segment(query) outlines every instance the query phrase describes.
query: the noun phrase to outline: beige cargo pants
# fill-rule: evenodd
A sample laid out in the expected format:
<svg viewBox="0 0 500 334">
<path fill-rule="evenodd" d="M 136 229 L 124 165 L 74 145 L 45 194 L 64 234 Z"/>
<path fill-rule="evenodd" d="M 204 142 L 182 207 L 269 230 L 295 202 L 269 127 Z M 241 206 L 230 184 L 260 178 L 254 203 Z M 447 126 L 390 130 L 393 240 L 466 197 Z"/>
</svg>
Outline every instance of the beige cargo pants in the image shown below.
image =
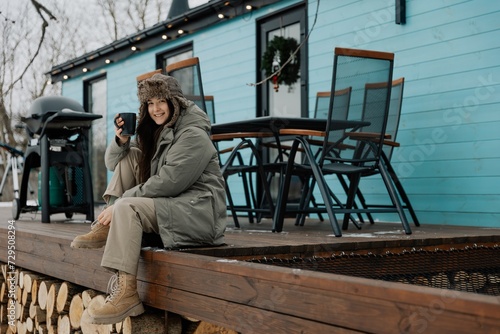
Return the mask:
<svg viewBox="0 0 500 334">
<path fill-rule="evenodd" d="M 116 167 L 103 197 L 108 204 L 111 196 L 118 198 L 113 205 L 113 213 L 108 236 L 101 264 L 101 266 L 114 271 L 122 271 L 136 276 L 137 272 L 141 248 L 142 236 L 143 232 L 150 233 L 159 233 L 154 202 L 152 198 L 136 197 L 120 198 L 125 191 L 138 184 L 139 177 L 138 168 L 138 163 L 141 152 L 136 148 L 131 148 L 129 154 L 120 161 Z"/>
</svg>

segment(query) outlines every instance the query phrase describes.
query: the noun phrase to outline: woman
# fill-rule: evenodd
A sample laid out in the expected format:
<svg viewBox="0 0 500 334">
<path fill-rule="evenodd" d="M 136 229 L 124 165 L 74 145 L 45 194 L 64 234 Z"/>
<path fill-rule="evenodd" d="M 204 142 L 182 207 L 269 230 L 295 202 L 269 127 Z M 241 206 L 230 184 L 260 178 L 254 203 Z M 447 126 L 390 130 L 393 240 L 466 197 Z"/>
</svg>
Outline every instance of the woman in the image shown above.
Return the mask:
<svg viewBox="0 0 500 334">
<path fill-rule="evenodd" d="M 219 167 L 217 152 L 209 137 L 210 123 L 207 115 L 192 102 L 185 98 L 178 82 L 175 78 L 156 73 L 152 78 L 141 81 L 138 85 L 140 109 L 136 140 L 137 147 L 131 143 L 130 137 L 121 135 L 124 122 L 118 114 L 116 119 L 115 140 L 106 148 L 105 159 L 107 168 L 114 171 L 113 175 L 103 197 L 107 204 L 89 233 L 76 237 L 70 245 L 75 248 L 98 248 L 105 245 L 101 266 L 116 272 L 110 281 L 111 289 L 104 305 L 88 311 L 94 323 L 109 324 L 120 322 L 128 316 L 135 316 L 145 312 L 135 286 L 143 232 L 159 234 L 165 248 L 224 244 L 223 237 L 226 224 L 226 208 L 224 180 Z"/>
</svg>

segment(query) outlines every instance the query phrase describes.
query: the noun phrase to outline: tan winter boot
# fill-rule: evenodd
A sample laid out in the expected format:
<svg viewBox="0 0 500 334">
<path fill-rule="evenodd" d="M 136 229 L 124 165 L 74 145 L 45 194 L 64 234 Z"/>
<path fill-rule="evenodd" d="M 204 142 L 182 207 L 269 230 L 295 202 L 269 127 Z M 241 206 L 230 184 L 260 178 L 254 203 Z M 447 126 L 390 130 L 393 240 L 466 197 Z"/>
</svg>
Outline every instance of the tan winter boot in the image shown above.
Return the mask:
<svg viewBox="0 0 500 334">
<path fill-rule="evenodd" d="M 87 234 L 76 236 L 72 242 L 71 245 L 72 248 L 100 248 L 104 246 L 106 242 L 110 227 L 110 225 L 103 225 L 96 221 L 91 225 L 91 231 Z"/>
<path fill-rule="evenodd" d="M 88 309 L 92 324 L 112 324 L 120 322 L 129 316 L 136 316 L 144 313 L 144 308 L 137 292 L 137 288 L 136 276 L 120 271 L 113 276 L 108 284 L 109 294 L 104 305 L 93 308 Z"/>
</svg>

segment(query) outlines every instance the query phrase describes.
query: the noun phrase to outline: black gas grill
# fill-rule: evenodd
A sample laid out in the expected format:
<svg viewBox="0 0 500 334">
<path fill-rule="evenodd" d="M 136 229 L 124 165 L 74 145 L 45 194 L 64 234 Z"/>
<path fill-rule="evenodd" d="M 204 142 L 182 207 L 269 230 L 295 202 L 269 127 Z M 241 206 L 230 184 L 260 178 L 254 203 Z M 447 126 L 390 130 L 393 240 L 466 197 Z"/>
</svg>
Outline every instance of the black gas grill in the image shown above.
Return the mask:
<svg viewBox="0 0 500 334">
<path fill-rule="evenodd" d="M 69 98 L 58 96 L 48 96 L 35 99 L 30 109 L 31 116 L 23 119 L 26 125 L 30 141 L 25 153 L 25 158 L 21 187 L 20 198 L 14 200 L 13 211 L 13 218 L 18 220 L 20 213 L 35 211 L 41 208 L 43 223 L 49 223 L 51 213 L 65 213 L 68 218 L 72 217 L 73 213 L 81 213 L 86 214 L 86 220 L 94 220 L 92 182 L 89 161 L 89 131 L 93 121 L 103 117 L 100 115 L 87 113 L 79 103 Z M 40 168 L 39 185 L 39 205 L 27 206 L 27 190 L 31 171 L 36 168 Z M 53 187 L 56 182 L 58 187 Z"/>
</svg>

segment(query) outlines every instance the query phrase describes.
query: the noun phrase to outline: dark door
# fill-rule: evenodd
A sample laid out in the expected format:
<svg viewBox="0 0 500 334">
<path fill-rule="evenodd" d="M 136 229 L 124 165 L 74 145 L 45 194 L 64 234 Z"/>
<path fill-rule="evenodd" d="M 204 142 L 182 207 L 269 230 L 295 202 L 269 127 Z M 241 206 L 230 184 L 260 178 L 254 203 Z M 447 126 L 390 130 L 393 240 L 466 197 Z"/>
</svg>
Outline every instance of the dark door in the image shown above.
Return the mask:
<svg viewBox="0 0 500 334">
<path fill-rule="evenodd" d="M 274 88 L 272 79 L 258 86 L 257 97 L 257 103 L 258 107 L 256 116 L 307 116 L 307 43 L 304 43 L 298 52 L 300 64 L 298 73 L 299 77 L 297 81 L 290 85 L 280 84 L 277 92 Z M 306 35 L 307 24 L 306 23 L 306 7 L 303 5 L 299 5 L 284 10 L 264 18 L 258 22 L 258 27 L 259 31 L 257 44 L 258 68 L 258 81 L 260 82 L 267 77 L 266 72 L 261 69 L 264 55 L 270 42 L 272 42 L 275 36 L 279 36 L 287 39 L 294 38 L 298 45 L 302 42 Z M 283 64 L 289 59 L 279 59 L 279 64 Z"/>
<path fill-rule="evenodd" d="M 257 87 L 257 107 L 256 116 L 308 117 L 307 84 L 307 43 L 304 43 L 297 52 L 299 64 L 298 79 L 292 85 L 280 84 L 277 91 L 271 79 Z M 258 83 L 270 75 L 262 69 L 263 57 L 277 35 L 287 40 L 293 38 L 298 47 L 307 34 L 307 17 L 305 5 L 299 4 L 285 9 L 263 18 L 258 23 L 257 45 L 258 73 Z M 289 195 L 289 202 L 293 202 L 300 198 L 301 182 L 294 179 L 291 191 Z M 277 152 L 271 149 L 262 151 L 263 161 L 274 161 L 277 156 Z M 279 178 L 276 174 L 271 180 L 271 191 L 275 199 L 279 186 Z M 277 59 L 281 65 L 286 63 L 288 59 Z M 262 194 L 260 187 L 260 182 L 257 183 L 258 194 Z M 286 145 L 287 141 L 281 142 Z"/>
</svg>

